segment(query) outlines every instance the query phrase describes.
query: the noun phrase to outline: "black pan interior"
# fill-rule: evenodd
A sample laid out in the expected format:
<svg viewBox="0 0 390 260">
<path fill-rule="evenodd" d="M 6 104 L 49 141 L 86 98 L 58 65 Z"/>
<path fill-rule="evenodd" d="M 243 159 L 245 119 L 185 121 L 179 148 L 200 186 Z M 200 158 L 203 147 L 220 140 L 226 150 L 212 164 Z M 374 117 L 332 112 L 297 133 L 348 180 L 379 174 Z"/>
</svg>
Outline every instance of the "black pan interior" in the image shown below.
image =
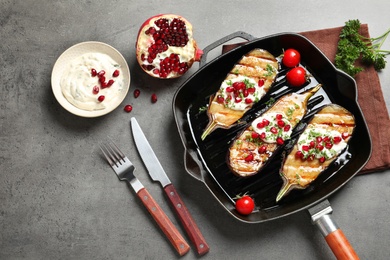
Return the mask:
<svg viewBox="0 0 390 260">
<path fill-rule="evenodd" d="M 204 182 L 211 192 L 230 214 L 242 221 L 252 223 L 267 221 L 288 215 L 311 206 L 326 198 L 341 187 L 357 173 L 369 159 L 371 152 L 371 141 L 363 115 L 357 103 L 357 91 L 355 81 L 344 73 L 336 69 L 320 50 L 307 39 L 297 34 L 288 33 L 275 35 L 254 40 L 219 57 L 202 67 L 179 88 L 174 97 L 173 107 L 176 123 L 185 148 L 185 163 L 186 169 L 191 175 Z M 235 176 L 230 172 L 226 162 L 226 155 L 229 145 L 238 133 L 250 122 L 266 110 L 271 99 L 277 99 L 283 95 L 292 91 L 301 92 L 320 83 L 324 86 L 310 101 L 308 114 L 296 128 L 293 134 L 297 137 L 316 110 L 328 103 L 336 103 L 346 108 L 355 116 L 356 126 L 354 134 L 346 151 L 308 188 L 304 190 L 294 191 L 277 204 L 274 200 L 282 184 L 279 172 L 283 156 L 292 146 L 296 139 L 294 138 L 275 154 L 272 161 L 259 173 L 253 177 L 243 178 Z M 284 79 L 285 71 L 282 69 L 275 85 L 262 101 L 261 101 L 243 117 L 243 122 L 229 129 L 217 129 L 203 141 L 199 138 L 208 122 L 208 118 L 205 109 L 208 104 L 210 95 L 215 93 L 231 68 L 242 56 L 254 48 L 261 48 L 267 50 L 277 57 L 287 48 L 296 48 L 301 54 L 301 64 L 312 74 L 311 82 L 302 88 L 292 88 L 287 86 Z M 237 195 L 246 193 L 250 194 L 256 201 L 256 211 L 248 216 L 239 215 L 234 209 L 234 199 Z"/>
</svg>

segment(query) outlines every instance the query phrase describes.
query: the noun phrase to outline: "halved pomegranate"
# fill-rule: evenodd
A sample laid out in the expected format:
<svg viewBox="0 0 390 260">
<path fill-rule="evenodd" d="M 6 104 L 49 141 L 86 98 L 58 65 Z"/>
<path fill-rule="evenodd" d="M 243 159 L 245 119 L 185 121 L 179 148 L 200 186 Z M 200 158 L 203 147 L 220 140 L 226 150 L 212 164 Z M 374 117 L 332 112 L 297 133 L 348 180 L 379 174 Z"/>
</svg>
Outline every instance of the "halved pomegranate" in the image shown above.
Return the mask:
<svg viewBox="0 0 390 260">
<path fill-rule="evenodd" d="M 178 15 L 172 14 L 161 14 L 150 18 L 144 22 L 139 31 L 136 44 L 136 54 L 138 62 L 144 71 L 153 77 L 162 78 L 175 78 L 185 74 L 195 61 L 199 61 L 203 51 L 199 49 L 193 37 L 192 26 L 186 19 Z"/>
</svg>

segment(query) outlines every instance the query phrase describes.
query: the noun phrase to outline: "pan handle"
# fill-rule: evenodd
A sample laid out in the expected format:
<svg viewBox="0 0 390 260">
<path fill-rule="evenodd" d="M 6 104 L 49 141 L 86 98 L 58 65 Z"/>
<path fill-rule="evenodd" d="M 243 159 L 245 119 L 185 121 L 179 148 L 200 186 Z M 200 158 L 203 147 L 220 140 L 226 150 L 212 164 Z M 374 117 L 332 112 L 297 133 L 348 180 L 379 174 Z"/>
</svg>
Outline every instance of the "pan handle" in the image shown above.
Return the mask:
<svg viewBox="0 0 390 260">
<path fill-rule="evenodd" d="M 236 31 L 238 32 L 233 33 L 222 38 L 207 46 L 203 49 L 203 53 L 199 63 L 199 68 L 203 67 L 207 62 L 207 56 L 210 51 L 223 44 L 224 43 L 229 41 L 235 38 L 242 38 L 248 41 L 251 41 L 257 38 L 245 32 L 240 31 Z"/>
<path fill-rule="evenodd" d="M 196 154 L 191 150 L 186 149 L 184 155 L 184 166 L 187 172 L 193 177 L 199 181 L 202 181 L 203 177 L 202 178 L 201 168 L 195 159 L 196 158 Z"/>
<path fill-rule="evenodd" d="M 354 260 L 359 258 L 343 232 L 331 218 L 332 209 L 329 202 L 325 200 L 318 205 L 308 210 L 311 215 L 312 222 L 319 228 L 327 243 L 330 248 L 338 260 Z"/>
</svg>

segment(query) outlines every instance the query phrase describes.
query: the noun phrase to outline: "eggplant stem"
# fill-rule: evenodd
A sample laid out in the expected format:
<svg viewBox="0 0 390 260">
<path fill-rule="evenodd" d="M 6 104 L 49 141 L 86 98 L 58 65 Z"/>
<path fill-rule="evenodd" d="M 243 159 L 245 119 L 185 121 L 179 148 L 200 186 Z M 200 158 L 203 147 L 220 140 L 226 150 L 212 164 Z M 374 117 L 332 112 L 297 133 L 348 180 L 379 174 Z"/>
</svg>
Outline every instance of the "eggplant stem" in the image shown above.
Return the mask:
<svg viewBox="0 0 390 260">
<path fill-rule="evenodd" d="M 201 137 L 202 142 L 215 128 L 218 125 L 217 120 L 216 122 L 215 120 L 211 122 L 204 131 Z"/>
<path fill-rule="evenodd" d="M 289 183 L 285 185 L 284 185 L 279 192 L 276 198 L 276 202 L 280 201 L 286 194 L 287 196 L 287 194 L 290 189 L 292 185 L 293 184 Z"/>
</svg>

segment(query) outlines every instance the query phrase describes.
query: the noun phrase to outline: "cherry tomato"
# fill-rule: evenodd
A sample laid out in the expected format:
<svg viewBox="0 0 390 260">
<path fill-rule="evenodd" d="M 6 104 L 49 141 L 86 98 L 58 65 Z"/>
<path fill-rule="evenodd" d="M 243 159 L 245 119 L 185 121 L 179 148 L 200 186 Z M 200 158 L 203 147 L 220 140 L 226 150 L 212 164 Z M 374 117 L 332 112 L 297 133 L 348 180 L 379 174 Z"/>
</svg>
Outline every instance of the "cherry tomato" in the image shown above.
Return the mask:
<svg viewBox="0 0 390 260">
<path fill-rule="evenodd" d="M 300 58 L 301 60 L 300 54 L 297 50 L 293 49 L 290 48 L 285 51 L 283 55 L 282 62 L 285 66 L 290 68 L 295 67 L 300 63 Z"/>
<path fill-rule="evenodd" d="M 250 196 L 246 195 L 245 195 L 241 197 L 236 201 L 236 206 L 235 204 L 236 209 L 240 214 L 245 215 L 249 215 L 254 209 L 255 205 L 254 201 Z"/>
<path fill-rule="evenodd" d="M 287 81 L 291 86 L 295 87 L 299 87 L 306 83 L 307 79 L 307 76 L 306 71 L 304 68 L 300 67 L 296 67 L 287 72 L 286 77 Z"/>
</svg>

